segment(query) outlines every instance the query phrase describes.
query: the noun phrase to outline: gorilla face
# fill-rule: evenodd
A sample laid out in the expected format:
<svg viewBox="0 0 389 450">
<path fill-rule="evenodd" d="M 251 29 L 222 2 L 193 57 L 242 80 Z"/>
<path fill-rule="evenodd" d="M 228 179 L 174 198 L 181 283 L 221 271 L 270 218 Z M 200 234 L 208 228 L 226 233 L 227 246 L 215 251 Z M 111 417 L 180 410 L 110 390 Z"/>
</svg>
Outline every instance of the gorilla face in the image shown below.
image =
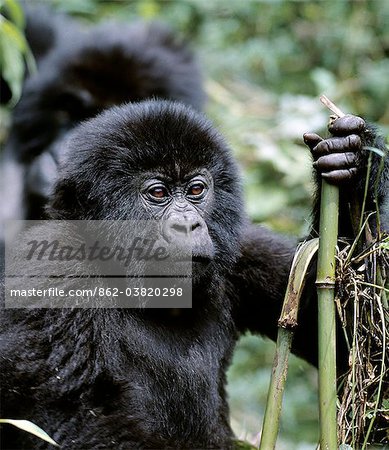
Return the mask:
<svg viewBox="0 0 389 450">
<path fill-rule="evenodd" d="M 150 101 L 113 108 L 79 126 L 68 140 L 65 152 L 66 156 L 48 208 L 50 218 L 77 220 L 142 220 L 157 219 L 161 224 L 160 235 L 166 241 L 176 246 L 184 245 L 190 236 L 193 262 L 205 265 L 212 261 L 213 269 L 218 272 L 227 270 L 239 255 L 239 237 L 244 218 L 237 167 L 223 139 L 203 116 L 180 104 L 162 101 Z"/>
<path fill-rule="evenodd" d="M 149 211 L 151 216 L 161 221 L 161 233 L 166 242 L 184 245 L 190 239 L 193 250 L 192 256 L 194 261 L 203 261 L 212 260 L 214 255 L 214 247 L 209 235 L 208 228 L 204 218 L 204 214 L 213 197 L 213 179 L 208 170 L 204 169 L 187 175 L 182 179 L 177 178 L 176 180 L 159 173 L 151 174 L 142 184 L 140 190 L 140 196 L 144 208 Z"/>
</svg>

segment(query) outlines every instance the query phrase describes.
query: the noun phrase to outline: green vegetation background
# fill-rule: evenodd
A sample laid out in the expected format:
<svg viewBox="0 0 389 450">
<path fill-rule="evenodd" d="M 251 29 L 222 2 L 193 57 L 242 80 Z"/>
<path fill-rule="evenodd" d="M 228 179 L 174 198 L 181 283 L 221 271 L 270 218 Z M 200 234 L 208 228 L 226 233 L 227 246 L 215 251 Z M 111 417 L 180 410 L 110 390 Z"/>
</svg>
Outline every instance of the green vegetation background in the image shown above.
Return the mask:
<svg viewBox="0 0 389 450">
<path fill-rule="evenodd" d="M 57 8 L 77 16 L 86 23 L 109 19 L 132 21 L 138 18 L 163 20 L 186 36 L 199 56 L 209 97 L 206 111 L 229 141 L 241 165 L 248 211 L 253 220 L 264 222 L 274 229 L 285 233 L 303 235 L 308 229 L 312 185 L 309 153 L 302 144 L 302 132 L 317 131 L 324 133 L 328 115 L 318 100 L 318 94 L 325 93 L 345 111 L 362 115 L 379 124 L 387 136 L 389 128 L 389 4 L 388 0 L 356 1 L 339 0 L 317 1 L 192 0 L 160 1 L 45 0 Z M 261 427 L 274 349 L 274 343 L 251 335 L 241 339 L 228 375 L 232 423 L 237 436 L 255 443 Z M 316 370 L 293 356 L 290 366 L 281 424 L 280 449 L 303 449 L 314 448 L 318 435 Z"/>
</svg>

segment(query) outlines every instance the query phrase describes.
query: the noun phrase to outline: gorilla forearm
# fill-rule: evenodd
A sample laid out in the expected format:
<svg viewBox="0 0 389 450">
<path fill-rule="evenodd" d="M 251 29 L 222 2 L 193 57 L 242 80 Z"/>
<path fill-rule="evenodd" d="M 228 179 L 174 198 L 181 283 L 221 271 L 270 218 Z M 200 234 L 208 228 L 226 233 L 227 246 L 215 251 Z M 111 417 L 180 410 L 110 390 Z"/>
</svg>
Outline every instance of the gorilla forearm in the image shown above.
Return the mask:
<svg viewBox="0 0 389 450">
<path fill-rule="evenodd" d="M 236 322 L 240 331 L 260 332 L 275 340 L 277 323 L 281 310 L 291 264 L 297 243 L 295 240 L 286 238 L 260 226 L 251 225 L 245 230 L 242 242 L 241 256 L 231 277 L 232 283 L 236 297 Z"/>
<path fill-rule="evenodd" d="M 359 117 L 348 115 L 329 124 L 329 130 L 334 137 L 324 140 L 316 134 L 306 134 L 303 138 L 311 150 L 315 162 L 317 186 L 320 185 L 321 176 L 330 183 L 340 185 L 339 236 L 352 238 L 358 231 L 352 223 L 350 212 L 356 208 L 359 212 L 363 203 L 365 203 L 365 213 L 379 211 L 381 231 L 389 231 L 389 160 L 384 138 L 379 135 L 375 127 L 367 123 Z M 312 228 L 312 235 L 317 235 L 319 221 L 320 189 L 317 190 Z M 369 222 L 374 231 L 378 221 L 374 218 Z M 365 198 L 365 192 L 366 178 L 369 171 L 369 183 Z M 371 149 L 378 149 L 383 156 L 377 154 Z"/>
<path fill-rule="evenodd" d="M 361 176 L 357 185 L 356 195 L 360 206 L 363 203 L 367 171 L 370 163 L 370 173 L 366 199 L 365 213 L 374 212 L 379 211 L 380 227 L 382 231 L 389 232 L 389 156 L 384 137 L 379 134 L 377 129 L 373 125 L 367 124 L 366 129 L 362 135 L 362 151 L 360 155 Z M 374 229 L 377 223 L 376 214 L 370 223 L 371 223 Z M 371 149 L 379 149 L 382 155 L 379 155 Z M 346 198 L 340 198 L 345 202 L 350 201 Z"/>
<path fill-rule="evenodd" d="M 277 339 L 277 325 L 281 312 L 292 261 L 297 245 L 297 240 L 291 239 L 275 233 L 260 226 L 251 225 L 245 231 L 242 243 L 241 257 L 231 277 L 231 282 L 234 288 L 235 320 L 239 331 L 243 333 L 247 331 L 264 335 L 273 340 Z M 309 272 L 307 285 L 300 303 L 299 324 L 296 330 L 293 345 L 293 352 L 313 364 L 317 365 L 317 309 L 316 292 L 314 288 L 315 272 L 313 267 Z"/>
<path fill-rule="evenodd" d="M 324 140 L 316 134 L 307 134 L 303 137 L 311 149 L 315 161 L 314 166 L 317 171 L 317 186 L 321 175 L 331 183 L 340 185 L 340 193 L 339 224 L 340 236 L 352 238 L 355 234 L 350 218 L 350 205 L 356 198 L 359 204 L 363 203 L 367 167 L 370 163 L 370 178 L 365 205 L 365 213 L 375 211 L 377 206 L 380 213 L 381 230 L 389 231 L 389 161 L 369 150 L 368 147 L 377 148 L 386 154 L 384 139 L 377 134 L 372 126 L 367 126 L 363 120 L 354 116 L 347 116 L 334 122 L 329 128 L 334 137 Z M 233 284 L 237 290 L 236 311 L 238 328 L 243 332 L 247 330 L 263 334 L 275 340 L 277 331 L 277 324 L 281 311 L 292 259 L 295 251 L 296 243 L 260 227 L 251 226 L 246 232 L 242 244 L 242 253 L 232 278 Z M 315 285 L 315 265 L 313 265 L 308 277 L 301 302 L 298 327 L 294 339 L 294 352 L 317 365 L 317 301 Z M 320 191 L 319 187 L 313 216 L 312 236 L 317 235 L 319 219 Z M 338 345 L 338 367 L 342 370 L 346 361 L 346 350 L 340 338 Z M 376 222 L 372 221 L 372 229 Z"/>
</svg>

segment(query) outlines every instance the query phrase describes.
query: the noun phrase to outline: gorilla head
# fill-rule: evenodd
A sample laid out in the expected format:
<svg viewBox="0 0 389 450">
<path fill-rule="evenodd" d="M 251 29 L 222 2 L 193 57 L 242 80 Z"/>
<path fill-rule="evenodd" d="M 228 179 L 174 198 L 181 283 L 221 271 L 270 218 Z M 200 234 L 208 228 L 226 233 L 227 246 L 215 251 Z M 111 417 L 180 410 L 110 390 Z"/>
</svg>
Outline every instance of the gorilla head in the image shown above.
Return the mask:
<svg viewBox="0 0 389 450">
<path fill-rule="evenodd" d="M 113 108 L 77 127 L 66 143 L 65 158 L 47 210 L 49 217 L 56 219 L 81 220 L 140 220 L 157 219 L 164 222 L 162 232 L 164 240 L 177 242 L 189 234 L 192 242 L 192 256 L 194 261 L 205 262 L 211 261 L 217 274 L 226 271 L 236 259 L 239 253 L 239 237 L 244 219 L 241 192 L 237 168 L 230 151 L 221 137 L 203 116 L 186 106 L 166 101 L 148 101 Z"/>
</svg>

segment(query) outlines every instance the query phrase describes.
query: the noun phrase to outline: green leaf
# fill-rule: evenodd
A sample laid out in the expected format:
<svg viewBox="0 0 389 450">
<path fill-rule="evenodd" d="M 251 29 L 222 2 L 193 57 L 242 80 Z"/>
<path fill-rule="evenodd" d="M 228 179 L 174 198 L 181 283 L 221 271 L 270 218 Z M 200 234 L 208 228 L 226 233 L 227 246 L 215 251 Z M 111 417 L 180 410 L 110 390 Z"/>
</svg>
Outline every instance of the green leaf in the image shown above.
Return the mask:
<svg viewBox="0 0 389 450">
<path fill-rule="evenodd" d="M 1 6 L 5 6 L 6 9 L 9 14 L 10 20 L 16 24 L 18 28 L 23 29 L 25 28 L 25 18 L 23 10 L 20 5 L 18 1 L 14 0 L 4 0 L 1 4 Z"/>
<path fill-rule="evenodd" d="M 17 26 L 4 17 L 0 17 L 0 27 L 2 31 L 9 39 L 13 41 L 18 48 L 20 52 L 25 53 L 28 47 L 27 42 L 22 32 L 18 28 Z"/>
<path fill-rule="evenodd" d="M 44 431 L 39 427 L 33 423 L 27 420 L 4 419 L 0 419 L 0 423 L 5 423 L 10 424 L 20 429 L 30 433 L 51 444 L 58 447 L 60 446 Z"/>
<path fill-rule="evenodd" d="M 21 94 L 25 68 L 22 53 L 19 44 L 15 41 L 13 33 L 9 34 L 9 26 L 4 27 L 5 21 L 0 19 L 0 63 L 2 70 L 2 76 L 8 84 L 12 93 L 12 98 L 11 103 L 14 105 L 19 99 Z"/>
<path fill-rule="evenodd" d="M 290 271 L 287 288 L 285 294 L 283 308 L 279 322 L 279 326 L 286 328 L 292 328 L 297 326 L 297 319 L 298 307 L 305 283 L 308 269 L 314 256 L 317 252 L 319 247 L 319 238 L 315 238 L 300 244 L 295 254 Z"/>
</svg>

